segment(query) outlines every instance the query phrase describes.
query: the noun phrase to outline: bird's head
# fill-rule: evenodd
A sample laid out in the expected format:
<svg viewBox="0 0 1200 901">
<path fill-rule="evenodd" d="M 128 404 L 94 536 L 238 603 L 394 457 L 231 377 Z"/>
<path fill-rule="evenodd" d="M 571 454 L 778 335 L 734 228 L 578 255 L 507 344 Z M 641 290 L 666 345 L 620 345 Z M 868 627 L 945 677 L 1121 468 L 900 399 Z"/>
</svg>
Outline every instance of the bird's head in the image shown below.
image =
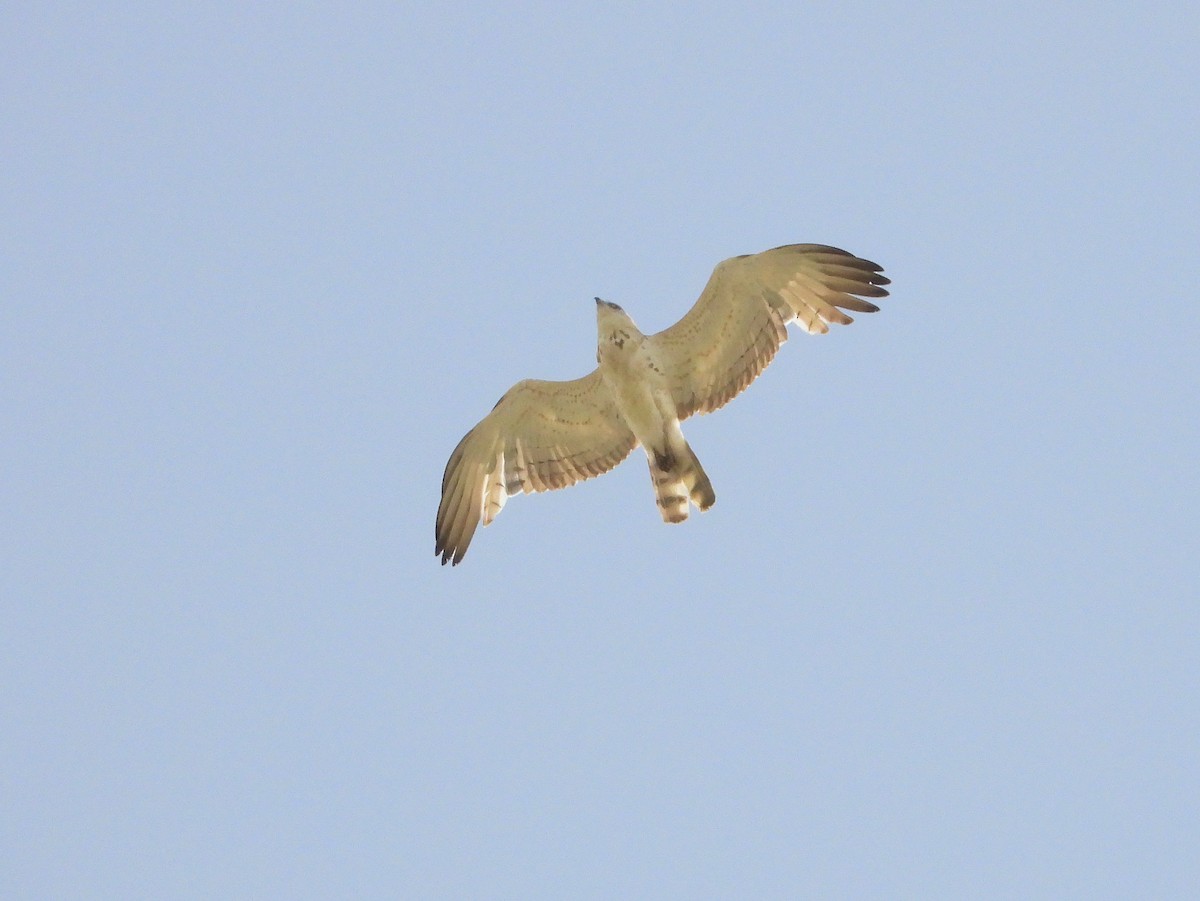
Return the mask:
<svg viewBox="0 0 1200 901">
<path fill-rule="evenodd" d="M 601 344 L 612 343 L 619 349 L 624 347 L 627 341 L 641 339 L 641 334 L 627 313 L 619 305 L 596 297 L 598 334 Z"/>
<path fill-rule="evenodd" d="M 630 316 L 617 304 L 595 297 L 597 308 L 597 322 L 601 335 L 614 330 L 637 331 Z"/>
<path fill-rule="evenodd" d="M 603 330 L 604 325 L 632 325 L 632 320 L 620 305 L 595 297 L 597 308 L 597 321 Z"/>
</svg>

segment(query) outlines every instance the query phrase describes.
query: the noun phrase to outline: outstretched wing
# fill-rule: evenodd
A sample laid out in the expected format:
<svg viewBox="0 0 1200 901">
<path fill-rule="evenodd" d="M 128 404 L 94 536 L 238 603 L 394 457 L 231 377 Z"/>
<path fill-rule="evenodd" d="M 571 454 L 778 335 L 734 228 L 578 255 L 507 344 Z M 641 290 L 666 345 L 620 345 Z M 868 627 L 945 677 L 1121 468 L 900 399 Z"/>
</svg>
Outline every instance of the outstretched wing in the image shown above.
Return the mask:
<svg viewBox="0 0 1200 901">
<path fill-rule="evenodd" d="M 485 418 L 462 439 L 450 457 L 443 477 L 441 502 L 437 513 L 435 554 L 456 565 L 462 560 L 479 522 L 489 525 L 511 494 L 559 489 L 608 471 L 624 460 L 637 445 L 637 440 L 620 415 L 597 369 L 587 376 L 571 381 L 524 380 L 512 387 Z"/>
<path fill-rule="evenodd" d="M 883 298 L 890 280 L 881 274 L 882 267 L 835 247 L 813 244 L 791 244 L 756 254 L 734 257 L 718 264 L 696 304 L 678 323 L 650 337 L 659 360 L 668 373 L 680 418 L 716 410 L 746 388 L 767 366 L 787 337 L 786 324 L 795 320 L 810 333 L 827 333 L 829 323 L 849 324 L 853 319 L 841 311 L 874 312 L 880 308 L 861 297 Z"/>
</svg>

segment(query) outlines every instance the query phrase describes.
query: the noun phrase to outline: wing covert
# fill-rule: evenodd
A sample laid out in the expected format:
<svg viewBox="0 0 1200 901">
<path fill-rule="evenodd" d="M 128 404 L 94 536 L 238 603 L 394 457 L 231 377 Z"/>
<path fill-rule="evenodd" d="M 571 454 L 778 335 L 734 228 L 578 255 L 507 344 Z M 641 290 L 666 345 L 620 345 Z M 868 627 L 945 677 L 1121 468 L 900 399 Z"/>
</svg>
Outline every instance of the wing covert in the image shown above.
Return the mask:
<svg viewBox="0 0 1200 901">
<path fill-rule="evenodd" d="M 511 494 L 559 489 L 607 472 L 626 458 L 638 442 L 622 419 L 597 369 L 587 376 L 569 381 L 524 380 L 516 384 L 498 401 L 492 411 L 461 440 L 448 461 L 443 478 L 441 503 L 437 512 L 435 553 L 445 562 L 460 563 L 479 523 L 490 524 Z"/>
</svg>

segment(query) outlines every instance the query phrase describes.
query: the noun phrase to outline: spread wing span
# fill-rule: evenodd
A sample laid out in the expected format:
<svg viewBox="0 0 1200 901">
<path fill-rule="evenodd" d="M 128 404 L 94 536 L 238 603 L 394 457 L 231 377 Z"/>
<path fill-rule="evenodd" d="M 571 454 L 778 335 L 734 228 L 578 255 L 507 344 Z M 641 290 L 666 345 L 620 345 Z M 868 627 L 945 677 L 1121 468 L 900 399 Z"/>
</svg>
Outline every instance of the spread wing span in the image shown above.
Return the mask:
<svg viewBox="0 0 1200 901">
<path fill-rule="evenodd" d="M 436 550 L 443 564 L 461 562 L 479 522 L 489 525 L 511 494 L 559 489 L 613 469 L 637 446 L 637 439 L 622 419 L 597 369 L 583 378 L 567 381 L 522 380 L 509 390 L 489 414 L 462 439 L 450 457 L 443 477 L 441 501 L 436 518 Z"/>
<path fill-rule="evenodd" d="M 875 312 L 880 308 L 863 298 L 887 297 L 890 280 L 881 274 L 881 266 L 837 248 L 818 244 L 792 244 L 755 254 L 730 258 L 718 264 L 695 305 L 677 324 L 649 337 L 671 381 L 680 419 L 720 408 L 748 386 L 770 362 L 787 337 L 786 324 L 794 320 L 810 333 L 826 333 L 829 323 L 848 324 L 853 320 L 842 311 Z"/>
</svg>

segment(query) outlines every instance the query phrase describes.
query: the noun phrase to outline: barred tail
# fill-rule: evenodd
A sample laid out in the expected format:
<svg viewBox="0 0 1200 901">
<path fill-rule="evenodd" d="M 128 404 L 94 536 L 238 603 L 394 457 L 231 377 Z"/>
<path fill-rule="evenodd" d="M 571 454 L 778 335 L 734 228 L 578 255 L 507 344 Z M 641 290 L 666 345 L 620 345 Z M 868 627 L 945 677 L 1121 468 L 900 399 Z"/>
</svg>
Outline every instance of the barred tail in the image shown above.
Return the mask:
<svg viewBox="0 0 1200 901">
<path fill-rule="evenodd" d="M 703 512 L 715 503 L 715 495 L 710 481 L 692 449 L 684 441 L 681 452 L 653 450 L 649 455 L 650 472 L 658 506 L 664 521 L 670 523 L 679 523 L 687 519 L 689 499 Z"/>
</svg>

